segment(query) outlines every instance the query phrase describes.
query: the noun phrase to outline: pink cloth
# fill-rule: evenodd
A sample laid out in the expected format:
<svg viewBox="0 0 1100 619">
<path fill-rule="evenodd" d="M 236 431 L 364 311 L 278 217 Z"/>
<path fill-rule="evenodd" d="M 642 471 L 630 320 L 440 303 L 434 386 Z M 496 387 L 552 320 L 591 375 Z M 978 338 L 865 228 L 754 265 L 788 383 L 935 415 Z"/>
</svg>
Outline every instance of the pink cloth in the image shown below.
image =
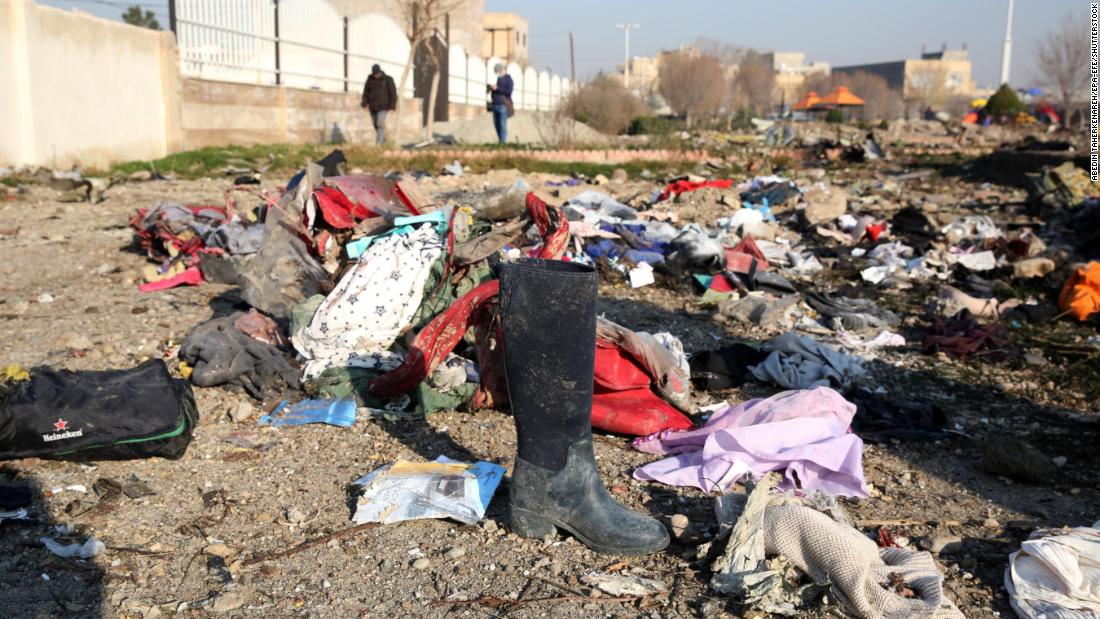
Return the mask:
<svg viewBox="0 0 1100 619">
<path fill-rule="evenodd" d="M 186 269 L 174 277 L 142 284 L 138 286 L 140 292 L 153 292 L 173 288 L 182 285 L 198 285 L 202 283 L 204 279 L 198 266 L 193 266 Z"/>
<path fill-rule="evenodd" d="M 694 486 L 706 491 L 727 491 L 748 472 L 756 479 L 770 471 L 783 471 L 785 479 L 780 489 L 820 490 L 834 495 L 863 498 L 868 496 L 861 461 L 863 440 L 848 430 L 857 408 L 829 387 L 781 392 L 767 399 L 756 399 L 716 412 L 705 425 L 691 431 L 665 431 L 634 440 L 633 446 L 642 452 L 673 456 L 640 467 L 633 472 L 636 479 L 656 481 L 675 486 Z"/>
</svg>

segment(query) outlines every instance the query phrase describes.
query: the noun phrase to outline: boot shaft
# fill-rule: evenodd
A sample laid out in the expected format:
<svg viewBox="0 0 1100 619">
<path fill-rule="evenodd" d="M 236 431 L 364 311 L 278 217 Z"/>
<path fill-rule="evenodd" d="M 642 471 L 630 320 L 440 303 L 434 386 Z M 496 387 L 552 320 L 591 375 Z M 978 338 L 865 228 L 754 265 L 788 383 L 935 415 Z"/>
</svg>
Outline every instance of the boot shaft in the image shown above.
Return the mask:
<svg viewBox="0 0 1100 619">
<path fill-rule="evenodd" d="M 597 275 L 593 267 L 555 260 L 526 259 L 500 265 L 500 301 L 504 355 L 510 403 L 517 429 L 518 457 L 549 470 L 560 470 L 565 467 L 570 444 L 591 436 L 591 414 L 595 353 Z"/>
</svg>

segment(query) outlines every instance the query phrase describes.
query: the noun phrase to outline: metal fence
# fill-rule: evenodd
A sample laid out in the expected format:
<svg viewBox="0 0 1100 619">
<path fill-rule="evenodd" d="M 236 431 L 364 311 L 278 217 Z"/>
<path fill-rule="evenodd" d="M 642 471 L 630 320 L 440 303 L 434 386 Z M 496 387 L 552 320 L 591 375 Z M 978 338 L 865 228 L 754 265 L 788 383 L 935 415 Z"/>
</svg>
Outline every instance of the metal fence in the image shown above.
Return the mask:
<svg viewBox="0 0 1100 619">
<path fill-rule="evenodd" d="M 398 82 L 408 57 L 410 45 L 400 25 L 387 15 L 372 12 L 350 18 L 340 14 L 325 0 L 170 0 L 171 16 L 180 51 L 181 72 L 184 76 L 243 83 L 274 85 L 333 92 L 358 92 L 374 63 L 379 65 Z M 448 51 L 448 100 L 452 103 L 478 105 L 486 101 L 485 85 L 495 80 L 493 67 L 502 60 L 471 55 L 455 44 Z M 518 109 L 547 110 L 555 108 L 572 86 L 568 79 L 512 64 L 507 68 L 515 83 L 513 99 Z M 411 98 L 415 76 L 410 75 L 404 94 Z"/>
</svg>

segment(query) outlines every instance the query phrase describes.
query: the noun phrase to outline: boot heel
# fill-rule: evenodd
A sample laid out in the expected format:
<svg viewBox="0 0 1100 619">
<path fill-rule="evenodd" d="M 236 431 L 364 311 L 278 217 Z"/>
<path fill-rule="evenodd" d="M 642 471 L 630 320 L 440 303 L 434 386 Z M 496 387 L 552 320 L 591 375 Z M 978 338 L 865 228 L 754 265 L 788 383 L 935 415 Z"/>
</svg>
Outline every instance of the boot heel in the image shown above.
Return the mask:
<svg viewBox="0 0 1100 619">
<path fill-rule="evenodd" d="M 529 538 L 541 539 L 553 534 L 556 532 L 556 527 L 548 520 L 537 514 L 526 510 L 512 508 L 510 512 L 511 527 L 514 533 L 522 537 Z"/>
</svg>

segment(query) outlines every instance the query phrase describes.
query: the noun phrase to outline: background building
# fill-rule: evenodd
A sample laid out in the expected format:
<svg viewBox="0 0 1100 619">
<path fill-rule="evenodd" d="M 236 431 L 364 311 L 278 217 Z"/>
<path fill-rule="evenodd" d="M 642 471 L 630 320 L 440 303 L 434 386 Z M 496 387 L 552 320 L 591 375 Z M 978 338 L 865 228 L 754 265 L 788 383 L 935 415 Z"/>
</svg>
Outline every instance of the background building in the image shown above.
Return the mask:
<svg viewBox="0 0 1100 619">
<path fill-rule="evenodd" d="M 525 66 L 528 62 L 528 26 L 526 18 L 514 13 L 485 13 L 483 19 L 483 35 L 482 56 L 488 58 L 500 58 L 509 63 L 513 62 Z"/>
<path fill-rule="evenodd" d="M 920 59 L 908 59 L 899 61 L 837 67 L 832 70 L 836 73 L 848 73 L 865 72 L 881 76 L 890 87 L 901 92 L 904 98 L 908 100 L 943 97 L 970 97 L 976 93 L 976 88 L 972 75 L 972 65 L 966 49 L 956 50 L 946 50 L 946 46 L 938 52 L 922 53 Z"/>
<path fill-rule="evenodd" d="M 801 52 L 772 52 L 764 55 L 770 60 L 775 74 L 774 96 L 777 102 L 792 102 L 798 100 L 804 93 L 804 86 L 807 76 L 817 74 L 830 75 L 830 64 L 823 62 L 806 62 L 806 54 Z"/>
</svg>

